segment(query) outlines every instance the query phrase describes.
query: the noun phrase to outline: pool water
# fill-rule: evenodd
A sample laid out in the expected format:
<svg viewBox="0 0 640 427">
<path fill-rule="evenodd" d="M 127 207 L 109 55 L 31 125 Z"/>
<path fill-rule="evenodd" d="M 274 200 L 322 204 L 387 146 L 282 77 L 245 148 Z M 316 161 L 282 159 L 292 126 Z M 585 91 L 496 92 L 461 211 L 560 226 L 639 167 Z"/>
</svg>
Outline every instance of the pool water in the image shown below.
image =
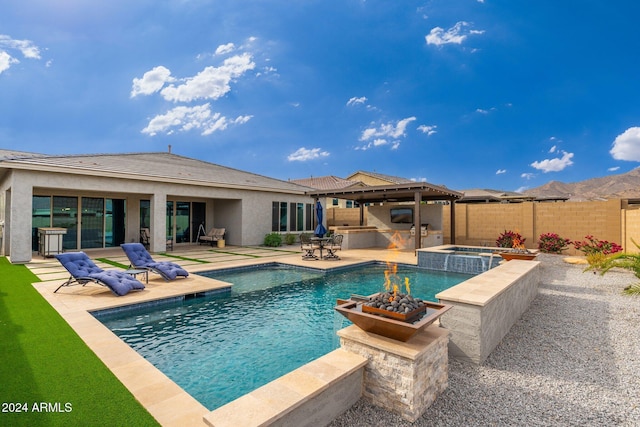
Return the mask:
<svg viewBox="0 0 640 427">
<path fill-rule="evenodd" d="M 134 349 L 211 411 L 339 347 L 339 340 L 335 332 L 351 323 L 333 310 L 337 298 L 347 298 L 352 294 L 368 295 L 383 290 L 385 265 L 375 264 L 325 273 L 310 269 L 286 267 L 280 265 L 218 273 L 212 272 L 203 275 L 235 284 L 230 291 L 205 297 L 174 301 L 163 305 L 139 309 L 134 312 L 96 314 L 97 318 Z M 467 274 L 436 272 L 409 266 L 399 266 L 399 277 L 409 277 L 413 296 L 435 301 L 435 294 L 469 278 Z"/>
</svg>

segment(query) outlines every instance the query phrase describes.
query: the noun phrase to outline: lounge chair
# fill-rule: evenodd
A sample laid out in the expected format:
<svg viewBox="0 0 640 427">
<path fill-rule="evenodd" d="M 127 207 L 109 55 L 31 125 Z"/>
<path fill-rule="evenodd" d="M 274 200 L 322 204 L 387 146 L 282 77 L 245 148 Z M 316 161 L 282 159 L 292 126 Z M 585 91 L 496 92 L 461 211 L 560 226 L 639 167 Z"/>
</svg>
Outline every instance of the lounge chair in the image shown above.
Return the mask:
<svg viewBox="0 0 640 427">
<path fill-rule="evenodd" d="M 330 259 L 338 260 L 340 259 L 336 253 L 339 250 L 341 250 L 342 241 L 343 239 L 343 235 L 333 234 L 330 239 L 324 246 L 327 251 L 327 255 L 323 258 Z"/>
<path fill-rule="evenodd" d="M 146 269 L 161 276 L 165 281 L 173 280 L 178 276 L 188 277 L 189 273 L 177 264 L 170 262 L 155 262 L 144 246 L 140 243 L 126 243 L 121 245 L 121 247 L 130 261 L 132 268 L 139 269 Z"/>
<path fill-rule="evenodd" d="M 226 230 L 225 228 L 212 228 L 207 234 L 199 237 L 199 244 L 205 243 L 209 243 L 212 247 L 214 244 L 214 242 L 224 240 L 224 237 Z"/>
<path fill-rule="evenodd" d="M 304 233 L 299 236 L 300 238 L 301 248 L 303 252 L 302 259 L 307 260 L 313 259 L 314 260 L 318 259 L 318 255 L 315 255 L 315 250 L 320 248 L 319 244 L 313 243 L 311 240 L 311 236 Z"/>
<path fill-rule="evenodd" d="M 122 296 L 133 290 L 141 290 L 145 288 L 143 284 L 132 276 L 126 273 L 115 270 L 104 270 L 99 267 L 83 252 L 68 252 L 54 255 L 55 257 L 71 275 L 69 279 L 55 290 L 54 293 L 64 286 L 71 286 L 76 283 L 84 286 L 88 283 L 93 282 L 100 285 L 108 287 L 112 292 L 118 296 Z"/>
</svg>

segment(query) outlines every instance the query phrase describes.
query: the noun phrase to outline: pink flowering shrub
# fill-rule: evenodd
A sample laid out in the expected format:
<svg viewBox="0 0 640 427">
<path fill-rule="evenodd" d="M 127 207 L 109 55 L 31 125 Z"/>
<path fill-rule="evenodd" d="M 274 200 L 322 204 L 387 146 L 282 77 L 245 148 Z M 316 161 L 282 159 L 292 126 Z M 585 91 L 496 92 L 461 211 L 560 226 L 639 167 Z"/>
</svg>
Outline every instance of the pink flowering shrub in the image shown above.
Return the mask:
<svg viewBox="0 0 640 427">
<path fill-rule="evenodd" d="M 601 241 L 591 235 L 584 236 L 586 240 L 581 242 L 577 241 L 573 242 L 574 248 L 581 251 L 587 256 L 594 255 L 598 254 L 607 255 L 622 251 L 623 249 L 621 246 L 615 243 L 606 241 Z"/>
<path fill-rule="evenodd" d="M 539 236 L 538 249 L 542 252 L 547 253 L 560 254 L 563 250 L 567 249 L 567 246 L 572 243 L 569 239 L 561 238 L 558 234 L 554 233 L 544 233 Z"/>
</svg>

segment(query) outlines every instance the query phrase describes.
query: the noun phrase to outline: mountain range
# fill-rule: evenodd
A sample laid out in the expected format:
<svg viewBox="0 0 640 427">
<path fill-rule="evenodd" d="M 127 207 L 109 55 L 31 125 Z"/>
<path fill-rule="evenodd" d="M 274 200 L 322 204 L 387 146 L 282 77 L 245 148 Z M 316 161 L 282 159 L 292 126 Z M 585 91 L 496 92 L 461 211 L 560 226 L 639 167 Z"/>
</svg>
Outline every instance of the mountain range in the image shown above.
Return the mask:
<svg viewBox="0 0 640 427">
<path fill-rule="evenodd" d="M 565 183 L 557 181 L 551 181 L 539 187 L 531 189 L 525 191 L 524 194 L 537 197 L 566 197 L 574 201 L 613 199 L 617 198 L 626 199 L 640 198 L 640 167 L 623 174 L 613 175 L 603 177 L 590 179 L 574 183 Z"/>
</svg>

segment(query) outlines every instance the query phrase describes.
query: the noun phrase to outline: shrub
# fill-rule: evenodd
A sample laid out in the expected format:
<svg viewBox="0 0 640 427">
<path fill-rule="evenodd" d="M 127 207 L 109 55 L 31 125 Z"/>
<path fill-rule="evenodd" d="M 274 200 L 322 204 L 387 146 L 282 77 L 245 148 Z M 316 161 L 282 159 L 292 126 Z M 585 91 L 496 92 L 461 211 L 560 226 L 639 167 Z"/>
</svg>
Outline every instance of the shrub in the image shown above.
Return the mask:
<svg viewBox="0 0 640 427">
<path fill-rule="evenodd" d="M 286 233 L 284 237 L 285 244 L 289 245 L 293 245 L 296 241 L 297 236 L 293 234 L 289 233 Z"/>
<path fill-rule="evenodd" d="M 542 252 L 547 253 L 560 254 L 563 250 L 567 249 L 567 246 L 572 243 L 569 239 L 561 238 L 558 234 L 554 233 L 544 233 L 539 236 L 538 249 Z"/>
<path fill-rule="evenodd" d="M 273 247 L 277 247 L 281 245 L 282 241 L 282 236 L 278 233 L 273 232 L 266 235 L 264 241 L 264 245 L 266 246 Z"/>
<path fill-rule="evenodd" d="M 599 254 L 608 255 L 613 254 L 617 252 L 621 252 L 623 248 L 619 245 L 615 243 L 606 241 L 601 241 L 591 235 L 584 236 L 586 240 L 581 242 L 577 241 L 573 241 L 574 248 L 583 252 L 587 256 L 595 254 Z"/>
<path fill-rule="evenodd" d="M 500 235 L 496 241 L 496 246 L 504 248 L 513 248 L 517 245 L 518 246 L 523 245 L 526 239 L 521 236 L 519 232 L 510 231 L 506 231 Z"/>
<path fill-rule="evenodd" d="M 633 272 L 636 278 L 640 278 L 640 253 L 616 253 L 609 256 L 596 252 L 586 256 L 591 266 L 586 269 L 601 269 L 601 274 L 603 275 L 611 269 L 614 268 L 620 268 L 631 271 Z M 630 295 L 640 295 L 640 283 L 635 283 L 624 288 L 623 293 Z M 631 239 L 635 246 L 640 250 L 640 246 L 632 239 Z M 595 260 L 592 258 L 598 255 L 601 257 Z"/>
</svg>

